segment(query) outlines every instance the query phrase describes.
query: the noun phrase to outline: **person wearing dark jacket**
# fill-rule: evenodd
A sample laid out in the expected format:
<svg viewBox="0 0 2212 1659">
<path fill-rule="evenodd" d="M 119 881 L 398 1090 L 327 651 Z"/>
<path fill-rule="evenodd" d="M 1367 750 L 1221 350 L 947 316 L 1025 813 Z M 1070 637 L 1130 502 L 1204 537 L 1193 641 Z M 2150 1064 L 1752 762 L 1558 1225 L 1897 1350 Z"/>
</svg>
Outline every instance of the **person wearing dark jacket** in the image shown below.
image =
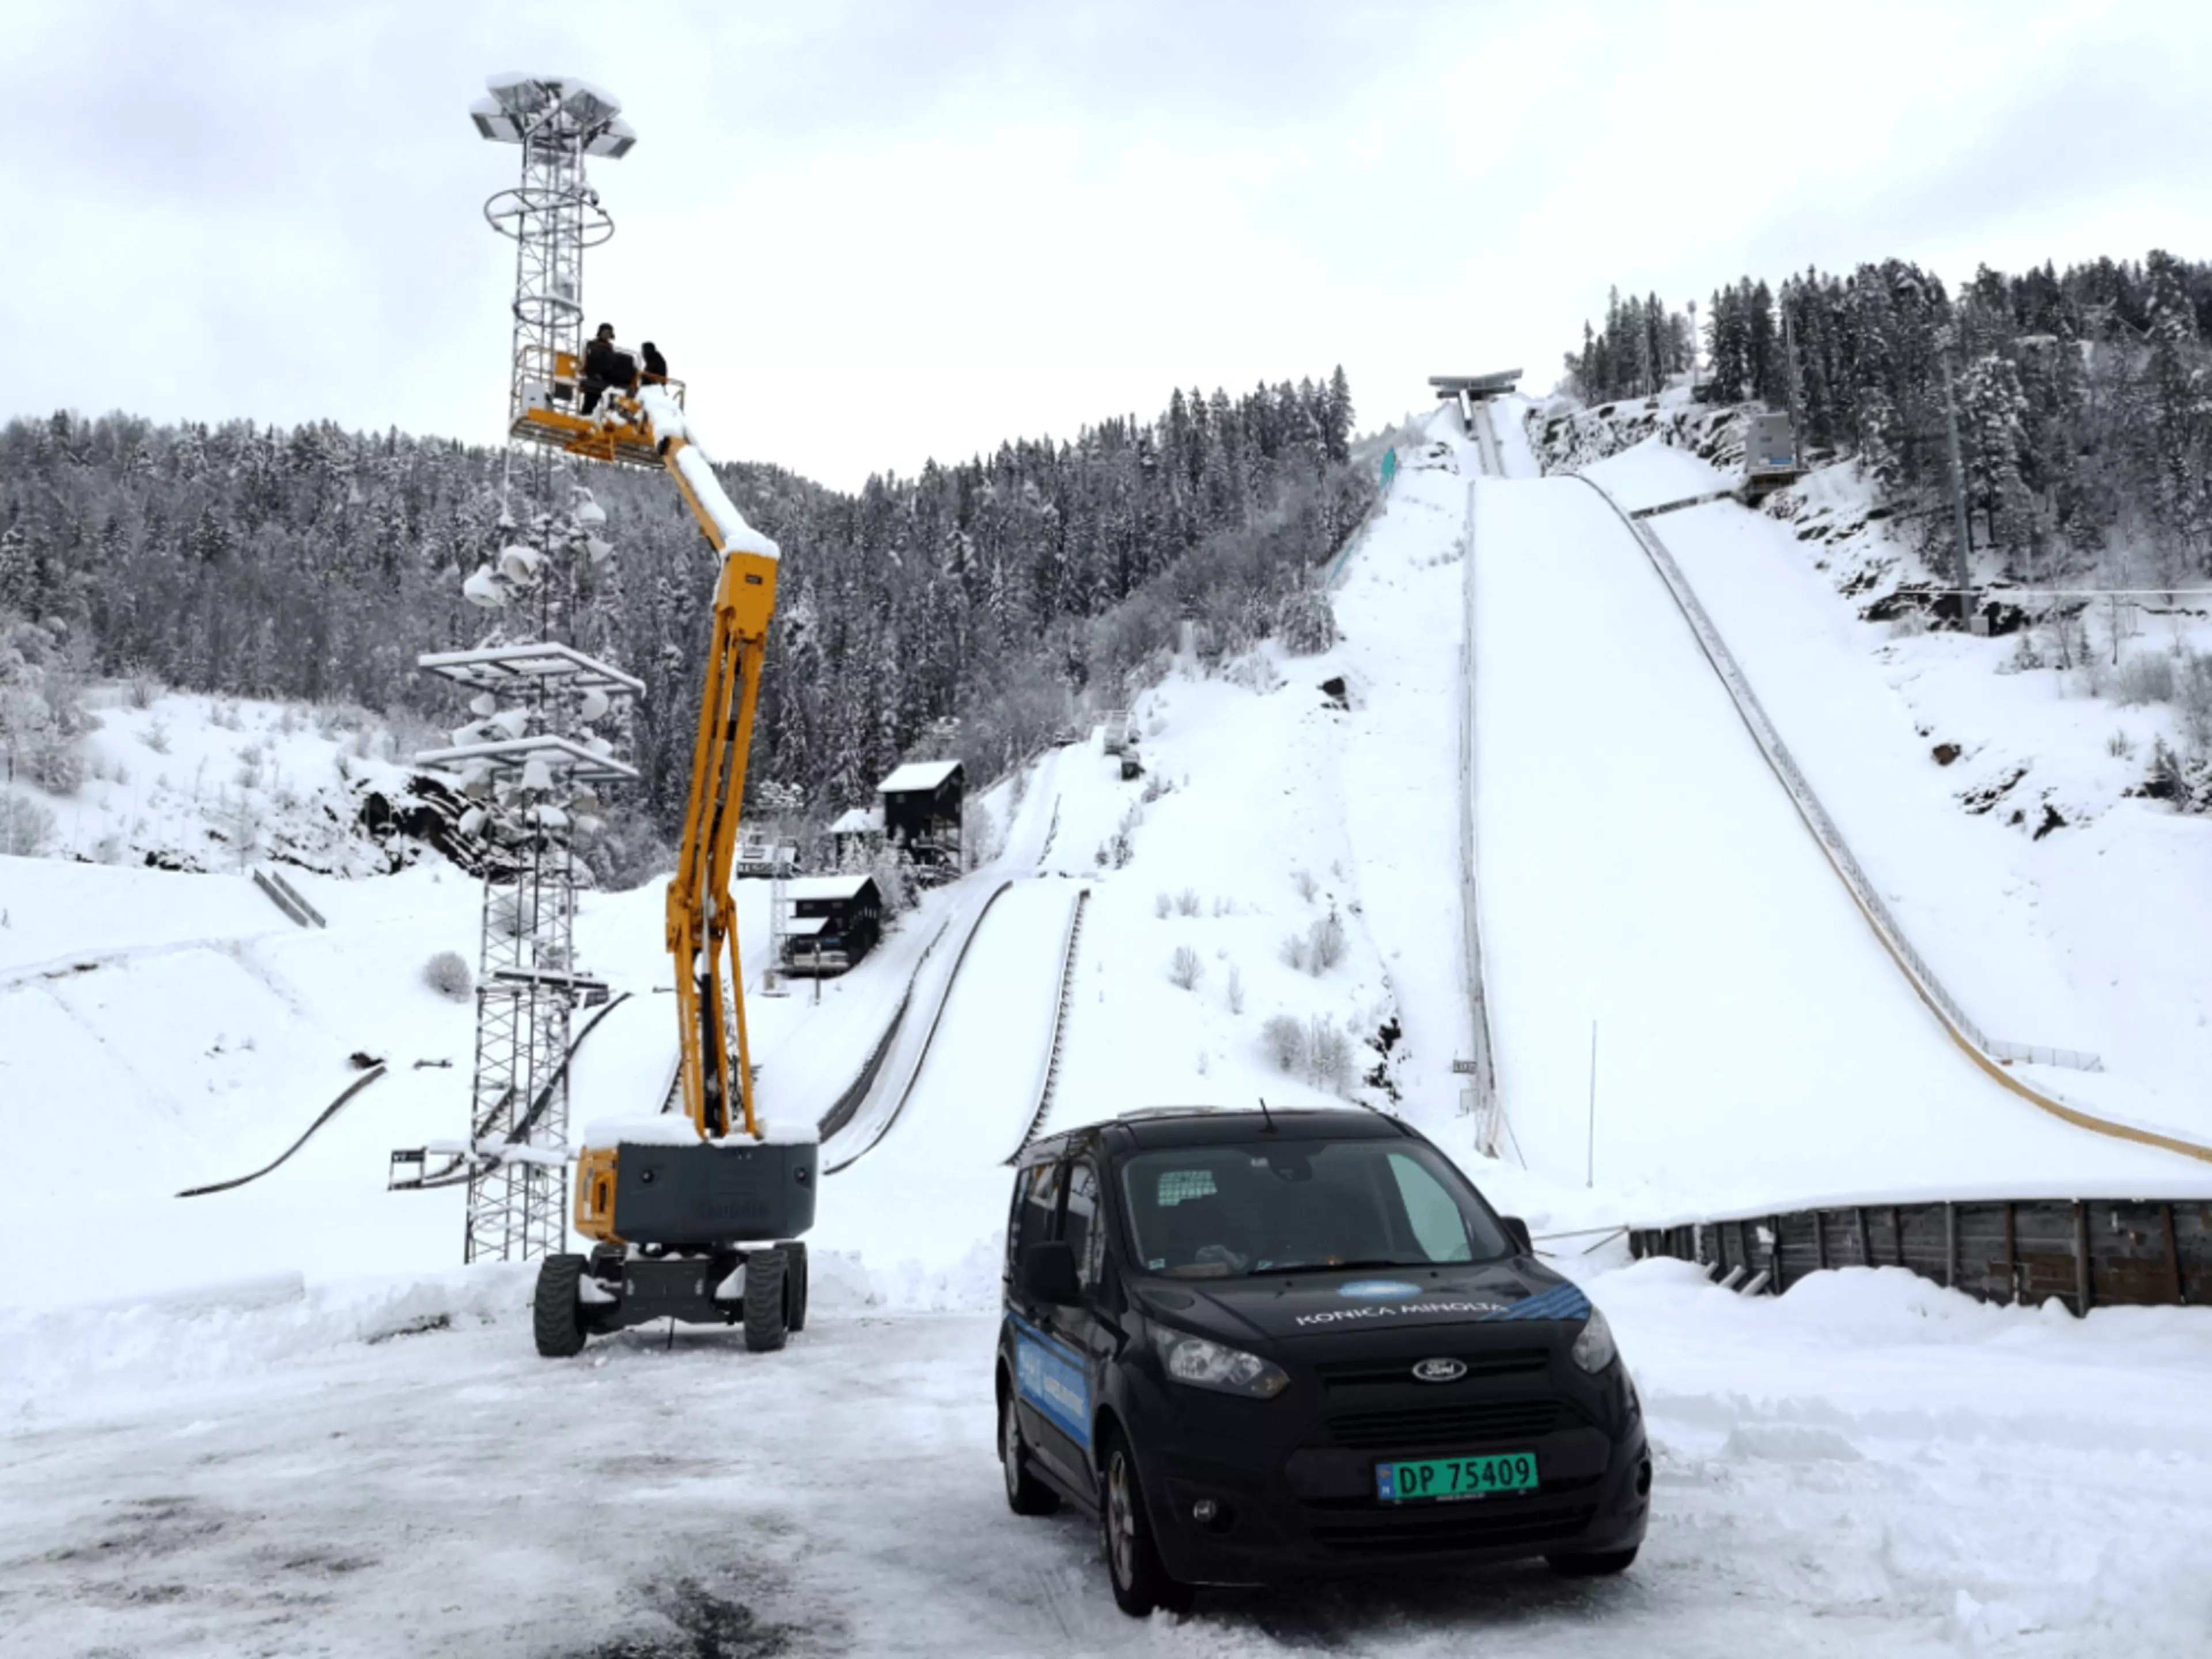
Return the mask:
<svg viewBox="0 0 2212 1659">
<path fill-rule="evenodd" d="M 635 380 L 635 367 L 628 355 L 616 348 L 613 325 L 602 323 L 584 351 L 581 412 L 587 416 L 593 413 L 602 394 L 613 386 L 628 389 Z"/>
<path fill-rule="evenodd" d="M 666 362 L 653 342 L 647 341 L 642 343 L 641 350 L 643 367 L 642 380 L 648 384 L 662 384 L 666 380 L 668 373 Z"/>
</svg>

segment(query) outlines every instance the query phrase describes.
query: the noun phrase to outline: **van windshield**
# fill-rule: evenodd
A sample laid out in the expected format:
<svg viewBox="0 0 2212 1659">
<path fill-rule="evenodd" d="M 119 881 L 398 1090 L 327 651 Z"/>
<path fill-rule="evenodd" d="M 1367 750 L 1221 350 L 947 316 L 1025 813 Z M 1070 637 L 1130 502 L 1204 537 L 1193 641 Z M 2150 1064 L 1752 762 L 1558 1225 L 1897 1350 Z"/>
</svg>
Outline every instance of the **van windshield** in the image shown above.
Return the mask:
<svg viewBox="0 0 2212 1659">
<path fill-rule="evenodd" d="M 1343 1141 L 1259 1141 L 1139 1153 L 1123 1163 L 1121 1177 L 1139 1263 L 1145 1271 L 1183 1278 L 1215 1278 L 1346 1267 L 1407 1267 L 1493 1260 L 1510 1254 L 1510 1241 L 1455 1169 L 1431 1147 L 1413 1141 L 1361 1139 Z"/>
</svg>

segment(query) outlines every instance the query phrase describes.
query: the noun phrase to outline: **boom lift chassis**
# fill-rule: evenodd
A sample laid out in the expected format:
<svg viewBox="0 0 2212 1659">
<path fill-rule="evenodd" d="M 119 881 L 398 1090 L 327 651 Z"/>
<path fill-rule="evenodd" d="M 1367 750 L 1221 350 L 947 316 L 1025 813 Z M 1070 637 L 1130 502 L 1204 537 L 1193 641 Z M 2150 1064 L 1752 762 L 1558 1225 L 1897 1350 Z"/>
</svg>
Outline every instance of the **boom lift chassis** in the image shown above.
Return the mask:
<svg viewBox="0 0 2212 1659">
<path fill-rule="evenodd" d="M 536 1346 L 547 1358 L 577 1354 L 590 1336 L 664 1320 L 743 1327 L 750 1350 L 777 1350 L 805 1321 L 809 1273 L 802 1235 L 813 1223 L 819 1147 L 811 1124 L 798 1138 L 767 1133 L 756 1109 L 730 878 L 763 665 L 776 595 L 777 549 L 744 521 L 688 434 L 678 385 L 665 383 L 610 393 L 595 422 L 543 404 L 517 410 L 514 434 L 600 461 L 660 464 L 674 481 L 720 562 L 685 823 L 666 902 L 666 942 L 674 961 L 680 1037 L 678 1084 L 685 1116 L 640 1121 L 611 1146 L 586 1146 L 578 1156 L 574 1230 L 594 1242 L 589 1255 L 553 1255 L 542 1261 L 532 1310 Z"/>
</svg>

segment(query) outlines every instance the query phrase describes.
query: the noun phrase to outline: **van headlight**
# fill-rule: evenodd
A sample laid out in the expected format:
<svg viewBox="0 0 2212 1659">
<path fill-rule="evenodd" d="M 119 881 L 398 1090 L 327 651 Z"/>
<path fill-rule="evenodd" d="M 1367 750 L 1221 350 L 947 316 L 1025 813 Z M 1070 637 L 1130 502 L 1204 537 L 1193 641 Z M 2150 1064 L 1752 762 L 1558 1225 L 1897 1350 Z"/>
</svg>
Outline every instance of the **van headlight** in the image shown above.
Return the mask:
<svg viewBox="0 0 2212 1659">
<path fill-rule="evenodd" d="M 1168 1376 L 1174 1381 L 1210 1389 L 1260 1399 L 1272 1398 L 1288 1386 L 1289 1378 L 1281 1368 L 1259 1356 L 1222 1345 L 1201 1337 L 1155 1324 L 1152 1328 L 1152 1340 Z"/>
<path fill-rule="evenodd" d="M 1577 1337 L 1571 1350 L 1572 1358 L 1582 1370 L 1594 1375 L 1601 1371 L 1617 1358 L 1617 1347 L 1608 1325 L 1602 1313 L 1593 1308 L 1585 1326 Z"/>
</svg>

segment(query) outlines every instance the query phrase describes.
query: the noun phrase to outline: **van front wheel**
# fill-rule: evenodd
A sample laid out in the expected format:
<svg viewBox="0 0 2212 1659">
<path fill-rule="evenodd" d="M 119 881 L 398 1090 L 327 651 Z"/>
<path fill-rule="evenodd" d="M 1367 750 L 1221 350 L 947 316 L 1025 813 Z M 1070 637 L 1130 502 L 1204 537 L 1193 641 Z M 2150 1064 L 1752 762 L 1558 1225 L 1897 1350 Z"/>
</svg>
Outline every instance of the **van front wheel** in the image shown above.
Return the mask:
<svg viewBox="0 0 2212 1659">
<path fill-rule="evenodd" d="M 1133 1450 L 1118 1431 L 1108 1440 L 1103 1467 L 1104 1489 L 1100 1510 L 1109 1577 L 1116 1605 L 1126 1613 L 1137 1618 L 1147 1617 L 1158 1607 L 1177 1613 L 1188 1611 L 1192 1603 L 1192 1589 L 1170 1577 L 1157 1549 Z"/>
</svg>

